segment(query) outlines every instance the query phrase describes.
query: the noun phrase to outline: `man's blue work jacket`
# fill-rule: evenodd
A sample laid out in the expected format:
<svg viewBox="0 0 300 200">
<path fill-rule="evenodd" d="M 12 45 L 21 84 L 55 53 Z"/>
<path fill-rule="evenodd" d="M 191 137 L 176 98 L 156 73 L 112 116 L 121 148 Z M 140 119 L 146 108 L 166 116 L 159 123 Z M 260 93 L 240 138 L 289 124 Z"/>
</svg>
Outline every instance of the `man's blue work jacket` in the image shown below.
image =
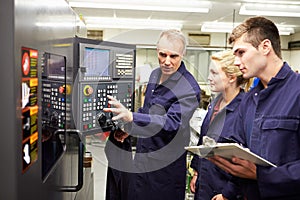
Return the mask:
<svg viewBox="0 0 300 200">
<path fill-rule="evenodd" d="M 283 66 L 276 76 L 271 79 L 266 88 L 260 83 L 256 87 L 246 94 L 239 108 L 239 115 L 236 120 L 233 136 L 253 152 L 278 166 L 276 167 L 265 167 L 257 165 L 257 180 L 241 180 L 240 185 L 241 183 L 248 200 L 271 199 L 289 200 L 300 199 L 300 75 L 296 74 L 285 62 Z M 235 136 L 239 133 L 239 137 Z"/>
<path fill-rule="evenodd" d="M 189 145 L 190 135 L 190 127 L 189 122 L 195 110 L 199 107 L 200 99 L 200 88 L 197 82 L 191 74 L 187 71 L 183 61 L 177 71 L 173 74 L 164 82 L 159 85 L 159 81 L 161 74 L 161 68 L 156 68 L 151 75 L 146 90 L 144 104 L 138 111 L 133 113 L 133 121 L 130 128 L 129 133 L 138 137 L 134 162 L 136 167 L 134 179 L 132 184 L 135 196 L 133 199 L 142 200 L 165 199 L 180 200 L 184 199 L 185 194 L 186 166 L 186 152 L 184 147 Z"/>
</svg>

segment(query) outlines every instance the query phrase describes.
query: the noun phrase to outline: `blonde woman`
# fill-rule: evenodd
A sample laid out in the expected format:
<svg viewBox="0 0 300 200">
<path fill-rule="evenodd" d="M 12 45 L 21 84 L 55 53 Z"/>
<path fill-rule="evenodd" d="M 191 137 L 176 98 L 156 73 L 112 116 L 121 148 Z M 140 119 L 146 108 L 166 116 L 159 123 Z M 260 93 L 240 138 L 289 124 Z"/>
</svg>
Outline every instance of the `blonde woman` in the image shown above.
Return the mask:
<svg viewBox="0 0 300 200">
<path fill-rule="evenodd" d="M 230 50 L 224 50 L 226 51 L 219 52 L 211 56 L 211 62 L 208 79 L 211 91 L 218 94 L 217 95 L 208 107 L 208 111 L 202 125 L 198 145 L 202 144 L 202 140 L 203 136 L 208 136 L 219 142 L 226 142 L 226 133 L 231 133 L 234 115 L 236 114 L 237 109 L 244 94 L 244 89 L 247 91 L 250 85 L 250 81 L 244 79 L 242 73 L 237 66 L 234 65 L 234 61 L 235 57 L 233 52 Z M 200 158 L 196 154 L 192 160 L 191 166 L 194 170 L 194 175 L 190 183 L 190 190 L 195 193 L 194 200 L 210 200 L 216 195 L 222 193 L 222 189 L 230 177 L 230 175 L 220 169 L 208 160 Z M 237 188 L 232 194 L 228 194 L 227 199 L 239 199 L 239 193 Z"/>
</svg>

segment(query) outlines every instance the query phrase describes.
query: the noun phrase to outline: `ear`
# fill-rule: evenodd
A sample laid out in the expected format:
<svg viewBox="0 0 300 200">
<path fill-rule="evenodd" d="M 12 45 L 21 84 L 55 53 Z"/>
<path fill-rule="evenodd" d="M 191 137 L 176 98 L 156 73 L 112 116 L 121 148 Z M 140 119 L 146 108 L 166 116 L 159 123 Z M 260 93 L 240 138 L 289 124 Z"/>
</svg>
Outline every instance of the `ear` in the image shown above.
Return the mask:
<svg viewBox="0 0 300 200">
<path fill-rule="evenodd" d="M 259 46 L 260 50 L 262 51 L 263 55 L 266 55 L 270 53 L 268 52 L 270 52 L 272 48 L 272 44 L 270 40 L 268 39 L 264 39 L 266 40 L 263 40 Z"/>
<path fill-rule="evenodd" d="M 229 82 L 232 83 L 236 82 L 237 78 L 235 75 L 229 75 Z"/>
</svg>

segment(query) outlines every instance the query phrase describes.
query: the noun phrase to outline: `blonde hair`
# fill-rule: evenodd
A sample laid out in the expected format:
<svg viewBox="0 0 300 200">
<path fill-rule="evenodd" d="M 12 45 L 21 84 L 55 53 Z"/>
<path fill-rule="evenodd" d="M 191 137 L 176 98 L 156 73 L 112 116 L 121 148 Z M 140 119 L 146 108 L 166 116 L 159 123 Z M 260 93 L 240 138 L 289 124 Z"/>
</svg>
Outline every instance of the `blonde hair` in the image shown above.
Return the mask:
<svg viewBox="0 0 300 200">
<path fill-rule="evenodd" d="M 243 78 L 243 74 L 240 70 L 239 67 L 234 64 L 235 56 L 232 50 L 223 50 L 225 51 L 218 52 L 214 54 L 211 56 L 211 60 L 218 62 L 221 66 L 221 69 L 225 72 L 227 76 L 232 76 L 232 75 L 237 77 L 237 86 L 240 86 L 247 91 L 249 90 L 251 85 L 253 81 L 253 79 L 245 79 Z"/>
</svg>

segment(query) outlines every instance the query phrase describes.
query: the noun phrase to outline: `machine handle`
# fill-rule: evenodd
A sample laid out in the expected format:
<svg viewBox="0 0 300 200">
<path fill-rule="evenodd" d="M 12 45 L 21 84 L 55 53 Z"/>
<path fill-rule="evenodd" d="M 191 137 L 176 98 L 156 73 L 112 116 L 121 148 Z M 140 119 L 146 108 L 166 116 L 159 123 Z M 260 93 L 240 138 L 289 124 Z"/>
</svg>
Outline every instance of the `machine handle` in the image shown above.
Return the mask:
<svg viewBox="0 0 300 200">
<path fill-rule="evenodd" d="M 55 131 L 58 134 L 62 132 L 67 133 L 71 135 L 75 135 L 78 136 L 78 174 L 78 180 L 77 185 L 73 186 L 63 186 L 59 187 L 59 190 L 63 192 L 76 192 L 80 190 L 82 188 L 83 184 L 83 171 L 84 153 L 84 145 L 80 137 L 80 131 L 76 129 L 59 129 Z"/>
</svg>

